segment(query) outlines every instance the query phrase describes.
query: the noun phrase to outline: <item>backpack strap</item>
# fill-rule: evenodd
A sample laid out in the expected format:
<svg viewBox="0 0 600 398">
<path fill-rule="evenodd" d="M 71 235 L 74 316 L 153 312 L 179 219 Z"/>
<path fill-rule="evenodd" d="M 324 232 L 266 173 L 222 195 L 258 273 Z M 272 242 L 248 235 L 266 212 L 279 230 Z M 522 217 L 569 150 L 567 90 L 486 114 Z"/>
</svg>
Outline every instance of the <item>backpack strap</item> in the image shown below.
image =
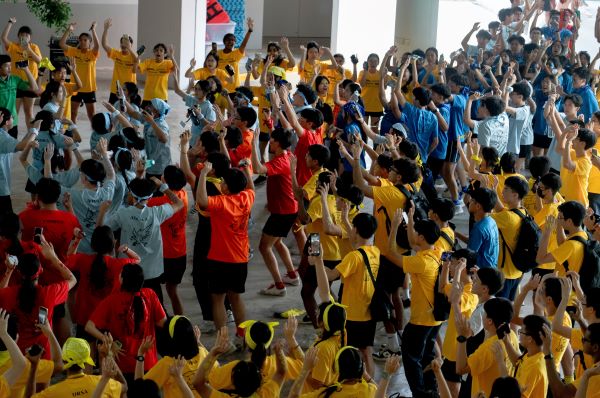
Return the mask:
<svg viewBox="0 0 600 398">
<path fill-rule="evenodd" d="M 506 256 L 506 251 L 507 249 L 512 260 L 513 254 L 510 248 L 506 243 L 506 241 L 500 228 L 498 228 L 498 233 L 499 231 L 502 241 L 502 245 L 503 257 L 502 261 L 501 268 L 505 268 L 504 267 Z M 525 220 L 527 213 L 526 209 L 524 214 L 518 209 L 511 209 L 510 211 L 519 216 L 521 220 Z"/>
<path fill-rule="evenodd" d="M 385 218 L 385 224 L 387 232 L 388 237 L 389 236 L 391 231 L 391 221 L 392 221 L 386 208 L 382 205 L 377 210 L 378 213 L 383 211 Z M 394 187 L 398 189 L 407 199 L 407 203 L 409 203 L 412 198 L 412 196 L 411 192 L 406 189 L 403 185 L 395 185 Z"/>
<path fill-rule="evenodd" d="M 440 230 L 440 237 L 441 237 L 452 247 L 450 248 L 454 248 L 455 242 L 455 240 L 451 239 L 451 237 L 445 232 Z"/>
<path fill-rule="evenodd" d="M 580 236 L 574 236 L 567 239 L 570 241 L 576 241 L 584 245 L 584 246 L 587 245 L 588 241 L 588 240 Z M 565 269 L 565 271 L 569 271 L 569 265 L 568 260 L 565 260 L 562 265 Z"/>
<path fill-rule="evenodd" d="M 357 250 L 361 255 L 363 259 L 363 261 L 368 272 L 370 278 L 374 286 L 376 287 L 376 281 L 372 271 L 368 257 L 365 251 L 361 248 L 357 249 Z"/>
</svg>

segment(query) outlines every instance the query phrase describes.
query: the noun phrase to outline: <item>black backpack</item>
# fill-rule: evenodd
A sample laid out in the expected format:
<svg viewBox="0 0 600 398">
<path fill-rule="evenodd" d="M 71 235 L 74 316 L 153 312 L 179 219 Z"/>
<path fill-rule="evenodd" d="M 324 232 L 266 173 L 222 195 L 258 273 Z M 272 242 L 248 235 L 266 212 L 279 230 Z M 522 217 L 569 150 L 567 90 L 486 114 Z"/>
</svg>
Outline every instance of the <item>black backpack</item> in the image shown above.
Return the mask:
<svg viewBox="0 0 600 398">
<path fill-rule="evenodd" d="M 434 286 L 434 296 L 433 311 L 432 311 L 435 321 L 444 321 L 448 320 L 451 308 L 451 305 L 447 296 L 443 292 L 439 292 L 439 284 L 441 272 L 441 263 L 440 265 Z"/>
<path fill-rule="evenodd" d="M 370 279 L 374 286 L 374 292 L 369 305 L 369 310 L 372 320 L 379 322 L 385 322 L 394 319 L 395 313 L 394 307 L 389 297 L 383 288 L 379 279 L 376 280 L 373 274 L 367 254 L 362 248 L 356 249 L 361 255 Z M 378 279 L 380 274 L 378 273 Z"/>
<path fill-rule="evenodd" d="M 411 204 L 411 200 L 415 205 L 414 221 L 423 220 L 428 219 L 429 202 L 421 190 L 418 190 L 414 184 L 409 184 L 412 189 L 412 192 L 402 185 L 397 185 L 396 188 L 407 198 L 404 209 L 408 214 Z M 411 248 L 408 238 L 407 227 L 407 223 L 403 221 L 398 228 L 396 240 L 397 245 L 402 248 Z"/>
<path fill-rule="evenodd" d="M 574 236 L 568 239 L 582 243 L 584 251 L 583 260 L 579 272 L 581 288 L 586 295 L 591 288 L 600 288 L 600 245 L 595 241 L 590 239 L 586 239 L 579 236 Z M 566 271 L 569 271 L 569 265 L 567 260 L 563 264 Z"/>
<path fill-rule="evenodd" d="M 521 219 L 521 225 L 518 233 L 516 246 L 513 252 L 508 246 L 500 229 L 499 230 L 502 240 L 503 260 L 501 266 L 503 269 L 507 250 L 516 268 L 522 272 L 527 272 L 536 267 L 537 263 L 536 258 L 541 237 L 541 231 L 531 216 L 525 210 L 525 215 L 519 209 L 511 209 L 512 212 L 518 215 Z"/>
</svg>

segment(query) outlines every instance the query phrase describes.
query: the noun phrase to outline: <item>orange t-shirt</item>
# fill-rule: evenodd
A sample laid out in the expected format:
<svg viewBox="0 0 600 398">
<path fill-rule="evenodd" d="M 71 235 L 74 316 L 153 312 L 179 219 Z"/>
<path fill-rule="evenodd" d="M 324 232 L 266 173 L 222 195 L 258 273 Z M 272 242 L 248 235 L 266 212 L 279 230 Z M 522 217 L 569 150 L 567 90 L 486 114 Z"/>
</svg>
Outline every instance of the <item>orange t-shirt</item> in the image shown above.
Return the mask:
<svg viewBox="0 0 600 398">
<path fill-rule="evenodd" d="M 173 191 L 184 204 L 183 208 L 161 224 L 161 231 L 163 243 L 163 257 L 170 259 L 184 257 L 187 251 L 186 236 L 186 224 L 188 208 L 188 196 L 185 188 L 177 191 Z M 172 203 L 166 195 L 159 197 L 151 198 L 148 203 L 150 207 L 162 205 L 168 203 Z"/>
<path fill-rule="evenodd" d="M 245 159 L 249 159 L 251 158 L 253 142 L 253 136 L 254 134 L 252 130 L 249 129 L 242 132 L 242 137 L 243 141 L 237 148 L 228 150 L 229 155 L 231 162 L 232 167 L 238 167 L 239 160 Z M 252 169 L 250 164 L 249 169 L 252 175 Z"/>
<path fill-rule="evenodd" d="M 210 248 L 207 259 L 228 263 L 248 263 L 248 257 L 249 244 L 248 233 L 248 222 L 255 196 L 255 192 L 250 189 L 246 189 L 234 195 L 227 195 L 209 196 L 206 210 L 210 213 L 211 219 L 220 221 L 211 223 L 211 239 Z"/>
</svg>

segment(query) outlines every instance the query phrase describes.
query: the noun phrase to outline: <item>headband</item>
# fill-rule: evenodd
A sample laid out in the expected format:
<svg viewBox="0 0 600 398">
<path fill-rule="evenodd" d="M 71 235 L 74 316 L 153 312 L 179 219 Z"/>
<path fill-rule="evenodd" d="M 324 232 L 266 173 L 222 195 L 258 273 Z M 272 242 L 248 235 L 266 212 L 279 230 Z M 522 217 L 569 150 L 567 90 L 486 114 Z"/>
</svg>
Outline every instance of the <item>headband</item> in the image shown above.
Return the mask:
<svg viewBox="0 0 600 398">
<path fill-rule="evenodd" d="M 342 347 L 336 354 L 334 362 L 334 372 L 339 374 L 339 358 L 344 351 L 350 349 L 357 350 L 358 352 L 358 349 L 352 346 L 344 346 L 346 347 Z"/>
<path fill-rule="evenodd" d="M 265 348 L 269 347 L 273 339 L 275 332 L 274 327 L 280 324 L 277 322 L 264 322 L 252 320 L 248 320 L 241 323 L 238 327 L 243 329 L 247 329 L 245 335 L 245 341 L 247 346 L 252 350 L 256 349 L 257 343 L 252 339 L 251 335 L 250 330 L 253 325 L 258 322 L 264 323 L 268 328 L 270 332 L 270 336 L 269 340 L 265 344 Z"/>
<path fill-rule="evenodd" d="M 103 112 L 102 115 L 103 113 L 105 124 L 105 128 L 108 133 L 110 129 L 111 120 L 111 117 L 109 113 L 107 112 Z"/>
<path fill-rule="evenodd" d="M 305 96 L 299 89 L 298 91 L 297 89 L 296 94 L 300 95 L 303 98 L 304 102 L 304 106 L 309 105 Z"/>
<path fill-rule="evenodd" d="M 331 295 L 331 292 L 329 295 L 331 302 L 325 309 L 323 313 L 323 321 L 324 327 L 326 331 L 330 331 L 331 330 L 329 325 L 328 314 L 331 308 L 335 307 L 339 307 L 345 310 L 348 306 L 337 303 Z M 344 319 L 343 326 L 341 327 L 345 328 L 346 321 Z M 340 331 L 336 331 L 335 334 L 340 334 Z"/>
<path fill-rule="evenodd" d="M 181 318 L 187 319 L 189 322 L 189 320 L 187 317 L 179 315 L 176 315 L 170 320 L 168 329 L 170 337 L 173 338 L 174 338 L 174 330 L 176 322 Z"/>
</svg>

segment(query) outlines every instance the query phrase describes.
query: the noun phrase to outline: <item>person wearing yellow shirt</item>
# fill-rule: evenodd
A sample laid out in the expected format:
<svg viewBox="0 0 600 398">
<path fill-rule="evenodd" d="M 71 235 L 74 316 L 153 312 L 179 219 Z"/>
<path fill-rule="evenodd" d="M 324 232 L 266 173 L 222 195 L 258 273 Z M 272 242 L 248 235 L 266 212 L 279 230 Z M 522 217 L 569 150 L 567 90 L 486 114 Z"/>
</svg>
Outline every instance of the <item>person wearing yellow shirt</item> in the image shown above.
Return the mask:
<svg viewBox="0 0 600 398">
<path fill-rule="evenodd" d="M 328 95 L 330 83 L 329 78 L 323 75 L 315 74 L 314 78 L 310 85 L 314 87 L 318 97 L 321 103 L 328 105 L 332 109 L 334 105 L 333 98 L 329 98 Z"/>
<path fill-rule="evenodd" d="M 185 75 L 186 78 L 192 78 L 195 80 L 206 80 L 210 76 L 216 76 L 225 86 L 234 84 L 234 75 L 229 72 L 227 72 L 223 69 L 218 69 L 218 65 L 220 60 L 218 55 L 211 51 L 206 57 L 202 68 L 193 70 L 196 65 L 196 60 L 192 59 L 190 62 L 190 67 L 186 70 Z"/>
<path fill-rule="evenodd" d="M 471 396 L 475 396 L 481 391 L 487 396 L 491 396 L 492 385 L 497 378 L 502 376 L 499 364 L 503 363 L 510 374 L 512 366 L 504 345 L 497 336 L 499 335 L 507 339 L 515 351 L 518 349 L 518 340 L 514 332 L 510 329 L 509 324 L 513 316 L 512 302 L 504 298 L 495 297 L 486 301 L 483 305 L 484 314 L 482 320 L 485 338 L 482 344 L 471 354 L 467 356 L 467 339 L 471 333 L 468 319 L 461 316 L 457 317 L 457 336 L 456 373 L 461 374 L 470 373 L 472 377 Z"/>
<path fill-rule="evenodd" d="M 505 297 L 512 301 L 514 300 L 522 276 L 522 272 L 516 268 L 512 255 L 515 250 L 519 233 L 523 219 L 527 214 L 522 205 L 522 200 L 528 191 L 528 183 L 524 179 L 517 177 L 510 177 L 505 180 L 503 189 L 501 193 L 503 200 L 496 203 L 495 210 L 491 215 L 497 225 L 500 237 L 500 246 L 497 264 L 503 273 L 505 279 L 503 289 L 496 295 L 499 297 Z M 505 208 L 503 202 L 507 204 Z M 499 181 L 495 178 L 494 182 Z"/>
<path fill-rule="evenodd" d="M 65 89 L 65 107 L 63 113 L 64 118 L 71 120 L 71 99 L 73 95 L 75 95 L 82 86 L 82 82 L 78 75 L 76 66 L 75 59 L 71 58 L 72 62 L 68 64 L 62 63 L 54 63 L 55 69 L 51 73 L 52 80 L 61 84 L 62 84 Z M 71 81 L 66 83 L 66 79 L 69 69 L 71 73 Z"/>
<path fill-rule="evenodd" d="M 239 70 L 239 62 L 245 55 L 245 48 L 253 31 L 254 23 L 253 18 L 247 18 L 247 25 L 248 29 L 239 48 L 234 48 L 236 42 L 236 38 L 234 34 L 230 33 L 225 34 L 223 38 L 224 49 L 216 51 L 219 58 L 218 63 L 218 69 L 224 70 L 227 65 L 232 66 L 234 73 L 232 83 L 227 82 L 224 86 L 230 92 L 240 85 Z"/>
<path fill-rule="evenodd" d="M 4 349 L 2 350 L 4 355 L 0 356 L 0 361 L 4 362 L 11 361 L 11 366 L 0 377 L 0 391 L 2 397 L 9 396 L 11 388 L 18 382 L 26 367 L 27 361 L 21 352 L 15 341 L 9 332 L 9 322 L 11 317 L 6 310 L 0 308 L 0 342 Z M 16 325 L 12 328 L 16 331 Z M 5 351 L 8 355 L 4 354 Z"/>
<path fill-rule="evenodd" d="M 596 143 L 592 152 L 591 161 L 593 166 L 590 173 L 588 191 L 589 206 L 594 209 L 596 214 L 600 214 L 600 157 L 596 155 L 600 149 L 600 112 L 593 113 L 590 121 L 592 126 L 591 130 L 596 137 Z"/>
<path fill-rule="evenodd" d="M 361 94 L 364 104 L 366 117 L 370 119 L 370 126 L 377 132 L 379 120 L 383 115 L 383 108 L 379 96 L 379 89 L 381 78 L 381 71 L 377 69 L 380 61 L 378 55 L 373 53 L 369 55 L 358 76 L 358 82 L 362 89 Z"/>
<path fill-rule="evenodd" d="M 313 86 L 314 80 L 319 74 L 327 69 L 333 69 L 337 67 L 337 64 L 330 49 L 326 47 L 321 47 L 318 43 L 311 41 L 307 43 L 306 47 L 302 46 L 300 48 L 303 53 L 298 66 L 298 71 L 301 81 Z M 330 62 L 328 63 L 320 61 L 322 54 L 329 58 Z"/>
<path fill-rule="evenodd" d="M 523 199 L 523 206 L 533 218 L 537 212 L 536 205 L 538 199 L 536 192 L 540 179 L 550 171 L 550 159 L 545 156 L 534 156 L 529 161 L 529 169 L 532 176 L 528 179 L 529 191 Z"/>
<path fill-rule="evenodd" d="M 146 107 L 152 99 L 157 98 L 167 102 L 168 98 L 168 85 L 169 75 L 178 69 L 174 56 L 174 50 L 171 44 L 168 49 L 163 43 L 159 43 L 154 46 L 153 50 L 154 58 L 148 58 L 138 64 L 138 68 L 141 74 L 147 74 L 143 95 L 143 100 L 141 106 L 142 109 Z M 169 58 L 166 58 L 167 54 Z"/>
<path fill-rule="evenodd" d="M 588 156 L 587 151 L 596 145 L 596 136 L 592 131 L 582 128 L 580 129 L 577 124 L 572 124 L 561 137 L 556 150 L 562 149 L 562 155 L 560 175 L 563 181 L 563 185 L 561 189 L 561 195 L 567 200 L 577 201 L 588 207 L 588 190 L 590 173 L 593 166 Z"/>
<path fill-rule="evenodd" d="M 558 206 L 564 202 L 558 193 L 562 184 L 560 176 L 553 173 L 548 173 L 539 180 L 535 193 L 536 197 L 535 212 L 534 221 L 542 231 L 543 230 L 548 216 L 553 216 L 555 219 L 558 215 Z M 538 274 L 543 275 L 554 272 L 555 266 L 555 262 L 551 261 L 544 264 L 538 264 L 532 271 L 532 276 Z M 558 246 L 556 230 L 552 230 L 550 236 L 548 249 L 551 253 Z"/>
<path fill-rule="evenodd" d="M 405 273 L 410 274 L 412 284 L 411 295 L 411 313 L 409 323 L 405 325 L 402 337 L 402 358 L 407 380 L 413 396 L 420 396 L 435 385 L 435 375 L 430 372 L 423 372 L 423 364 L 429 364 L 435 357 L 435 350 L 436 338 L 442 322 L 436 320 L 433 314 L 434 289 L 439 270 L 440 259 L 442 252 L 434 246 L 440 235 L 439 227 L 432 220 L 424 220 L 414 221 L 415 205 L 409 209 L 408 220 L 408 237 L 415 255 L 411 256 L 406 256 L 399 254 L 396 242 L 397 229 L 402 221 L 402 210 L 397 210 L 392 223 L 390 236 L 388 242 L 388 255 L 391 262 L 402 269 Z"/>
<path fill-rule="evenodd" d="M 455 206 L 451 200 L 444 198 L 435 198 L 430 203 L 430 208 L 428 214 L 429 219 L 435 222 L 440 230 L 440 237 L 434 245 L 437 248 L 442 252 L 454 252 L 455 236 L 454 230 L 450 227 L 449 222 L 454 218 L 455 210 Z"/>
<path fill-rule="evenodd" d="M 18 43 L 10 41 L 8 36 L 11 29 L 16 22 L 16 17 L 10 17 L 1 37 L 6 52 L 11 58 L 12 66 L 11 71 L 13 75 L 20 77 L 24 81 L 28 80 L 24 71 L 16 67 L 16 62 L 28 61 L 28 68 L 35 79 L 38 79 L 38 65 L 42 59 L 41 52 L 38 46 L 30 41 L 32 32 L 30 26 L 21 26 L 17 32 Z M 27 128 L 31 128 L 31 122 L 33 119 L 33 110 L 34 100 L 37 95 L 35 92 L 28 90 L 17 90 L 17 95 L 16 108 L 18 113 L 22 104 L 24 109 L 25 120 Z"/>
<path fill-rule="evenodd" d="M 114 63 L 112 78 L 110 89 L 109 103 L 113 104 L 118 100 L 117 81 L 122 85 L 127 82 L 137 83 L 136 74 L 136 68 L 138 61 L 138 54 L 132 49 L 133 39 L 129 36 L 125 34 L 120 39 L 120 49 L 118 50 L 111 47 L 108 43 L 108 35 L 109 29 L 112 25 L 112 19 L 110 18 L 104 21 L 104 28 L 101 40 L 102 47 L 106 51 L 108 58 L 112 59 Z"/>
<path fill-rule="evenodd" d="M 341 258 L 353 250 L 352 245 L 349 238 L 349 234 L 351 229 L 351 223 L 355 216 L 360 213 L 360 209 L 365 195 L 357 187 L 351 186 L 339 186 L 335 188 L 336 202 L 336 208 L 340 211 L 339 224 L 336 224 L 329 213 L 327 207 L 323 205 L 323 216 L 324 232 L 329 235 L 337 236 L 339 245 Z M 323 202 L 324 198 L 321 194 L 321 199 Z"/>
<path fill-rule="evenodd" d="M 271 378 L 263 378 L 256 364 L 251 361 L 238 361 L 232 369 L 232 394 L 221 392 L 209 384 L 210 374 L 218 357 L 224 354 L 230 350 L 230 342 L 226 325 L 218 331 L 215 344 L 211 350 L 201 363 L 195 375 L 193 382 L 194 387 L 201 397 L 218 398 L 225 398 L 233 396 L 264 398 L 277 397 L 280 393 L 281 387 L 285 377 L 287 364 L 283 350 L 283 346 L 279 344 L 275 345 L 276 366 L 276 370 Z"/>
<path fill-rule="evenodd" d="M 327 98 L 327 102 L 333 109 L 335 91 L 338 84 L 347 79 L 352 80 L 354 83 L 357 79 L 358 74 L 357 69 L 358 59 L 353 55 L 352 60 L 353 71 L 344 68 L 345 59 L 342 53 L 333 54 L 336 62 L 336 68 L 326 68 L 321 74 L 327 77 L 330 83 L 328 89 Z"/>
<path fill-rule="evenodd" d="M 295 59 L 289 47 L 289 41 L 287 37 L 282 37 L 279 42 L 269 42 L 267 45 L 267 55 L 265 58 L 260 60 L 258 67 L 252 69 L 252 76 L 254 79 L 258 79 L 268 61 L 269 56 L 273 58 L 272 64 L 282 68 L 285 70 L 292 70 L 296 65 Z M 261 55 L 259 53 L 255 54 L 255 59 L 259 59 Z M 285 54 L 285 57 L 282 53 L 282 49 Z"/>
<path fill-rule="evenodd" d="M 96 22 L 93 21 L 90 29 L 91 35 L 86 32 L 80 34 L 78 40 L 78 46 L 74 47 L 67 45 L 67 40 L 74 31 L 77 23 L 70 23 L 61 38 L 59 44 L 66 57 L 73 57 L 76 61 L 77 72 L 83 85 L 71 99 L 71 120 L 76 124 L 79 108 L 84 102 L 87 115 L 90 122 L 95 113 L 96 92 L 97 88 L 96 83 L 96 62 L 99 57 L 99 51 L 100 43 L 97 36 L 96 29 Z"/>
<path fill-rule="evenodd" d="M 519 156 L 513 153 L 507 152 L 501 156 L 500 161 L 500 165 L 501 173 L 497 175 L 498 183 L 495 189 L 498 197 L 499 201 L 502 202 L 503 206 L 507 206 L 507 204 L 503 202 L 503 196 L 502 194 L 504 187 L 505 180 L 511 177 L 517 177 L 527 181 L 527 179 L 522 175 L 516 172 L 516 164 Z"/>
</svg>

